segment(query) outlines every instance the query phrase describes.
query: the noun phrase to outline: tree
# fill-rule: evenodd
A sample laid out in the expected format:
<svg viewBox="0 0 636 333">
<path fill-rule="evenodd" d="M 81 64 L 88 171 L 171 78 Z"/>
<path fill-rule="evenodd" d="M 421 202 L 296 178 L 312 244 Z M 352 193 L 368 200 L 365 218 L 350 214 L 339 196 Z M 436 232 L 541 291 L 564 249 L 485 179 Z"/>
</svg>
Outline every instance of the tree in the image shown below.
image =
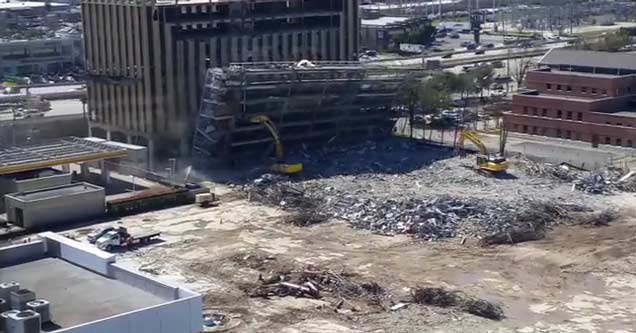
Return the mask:
<svg viewBox="0 0 636 333">
<path fill-rule="evenodd" d="M 402 86 L 398 91 L 399 97 L 403 105 L 408 113 L 409 120 L 410 132 L 409 136 L 413 139 L 413 128 L 411 125 L 414 121 L 415 112 L 420 102 L 421 92 L 421 81 L 416 78 L 412 76 L 408 76 L 405 80 Z"/>
<path fill-rule="evenodd" d="M 407 31 L 395 37 L 394 41 L 398 46 L 402 43 L 415 44 L 428 45 L 435 40 L 435 34 L 437 33 L 437 29 L 429 23 L 424 25 L 415 29 L 416 30 Z"/>
<path fill-rule="evenodd" d="M 511 78 L 517 83 L 517 90 L 521 86 L 523 81 L 524 81 L 527 74 L 528 70 L 534 66 L 533 59 L 529 57 L 520 58 L 516 59 L 512 62 L 512 67 L 510 73 Z"/>
<path fill-rule="evenodd" d="M 476 84 L 480 91 L 480 97 L 483 101 L 483 91 L 489 88 L 494 82 L 494 71 L 492 67 L 487 67 L 476 70 L 474 72 Z"/>
<path fill-rule="evenodd" d="M 443 75 L 437 75 L 430 77 L 424 81 L 411 77 L 407 78 L 399 91 L 399 96 L 402 103 L 408 114 L 410 131 L 410 137 L 413 138 L 413 128 L 416 118 L 421 119 L 422 128 L 425 133 L 426 120 L 435 118 L 442 110 L 450 105 L 450 96 L 448 87 L 449 81 L 447 76 Z"/>
</svg>

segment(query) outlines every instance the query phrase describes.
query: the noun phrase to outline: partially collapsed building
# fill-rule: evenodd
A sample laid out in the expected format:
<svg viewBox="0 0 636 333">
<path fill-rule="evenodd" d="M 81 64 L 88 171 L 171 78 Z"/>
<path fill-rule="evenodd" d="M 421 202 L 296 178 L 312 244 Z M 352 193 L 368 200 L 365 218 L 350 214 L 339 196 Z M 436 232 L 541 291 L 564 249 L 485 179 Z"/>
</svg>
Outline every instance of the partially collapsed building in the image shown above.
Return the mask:
<svg viewBox="0 0 636 333">
<path fill-rule="evenodd" d="M 88 95 L 93 135 L 115 140 L 146 145 L 154 156 L 174 156 L 188 152 L 192 141 L 193 126 L 207 69 L 227 66 L 232 62 L 245 62 L 297 60 L 357 60 L 359 37 L 358 0 L 218 0 L 162 1 L 82 0 L 82 12 L 86 43 L 86 68 L 88 75 Z"/>
<path fill-rule="evenodd" d="M 372 135 L 383 132 L 388 133 L 392 128 L 393 107 L 398 104 L 398 90 L 404 84 L 406 75 L 414 74 L 408 69 L 364 66 L 356 62 L 310 62 L 290 63 L 280 62 L 276 63 L 252 63 L 236 64 L 226 69 L 208 70 L 201 107 L 196 126 L 193 148 L 194 154 L 210 160 L 222 162 L 232 160 L 243 152 L 261 151 L 272 143 L 272 137 L 262 125 L 251 122 L 251 118 L 257 115 L 267 115 L 276 125 L 285 143 L 306 142 Z"/>
</svg>

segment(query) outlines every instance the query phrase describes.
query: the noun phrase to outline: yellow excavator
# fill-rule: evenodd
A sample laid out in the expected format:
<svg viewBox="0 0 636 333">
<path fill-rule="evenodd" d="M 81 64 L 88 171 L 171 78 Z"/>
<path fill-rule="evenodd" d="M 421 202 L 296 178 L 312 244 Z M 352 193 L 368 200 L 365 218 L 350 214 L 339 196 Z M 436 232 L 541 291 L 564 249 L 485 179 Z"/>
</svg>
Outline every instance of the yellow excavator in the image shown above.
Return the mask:
<svg viewBox="0 0 636 333">
<path fill-rule="evenodd" d="M 507 139 L 507 132 L 505 129 L 501 129 L 500 134 L 500 151 L 496 154 L 489 154 L 488 150 L 481 140 L 477 132 L 476 131 L 462 128 L 460 134 L 458 142 L 458 150 L 463 153 L 464 149 L 464 141 L 467 139 L 473 143 L 478 148 L 480 153 L 476 155 L 477 166 L 478 170 L 492 174 L 495 174 L 505 172 L 508 166 L 508 163 L 504 155 L 506 141 Z"/>
<path fill-rule="evenodd" d="M 255 123 L 261 124 L 268 129 L 274 140 L 275 147 L 276 161 L 270 168 L 272 171 L 285 174 L 294 174 L 302 172 L 303 168 L 303 163 L 286 163 L 285 161 L 283 145 L 279 134 L 274 124 L 268 116 L 260 115 L 250 118 L 250 122 Z"/>
</svg>

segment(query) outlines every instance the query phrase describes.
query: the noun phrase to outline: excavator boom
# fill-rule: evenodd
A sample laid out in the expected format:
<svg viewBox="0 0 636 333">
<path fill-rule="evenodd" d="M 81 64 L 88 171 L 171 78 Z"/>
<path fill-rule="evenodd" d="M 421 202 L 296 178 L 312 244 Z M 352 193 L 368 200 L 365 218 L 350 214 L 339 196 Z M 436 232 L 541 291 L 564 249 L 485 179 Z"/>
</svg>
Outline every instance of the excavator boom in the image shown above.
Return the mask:
<svg viewBox="0 0 636 333">
<path fill-rule="evenodd" d="M 284 151 L 282 141 L 278 132 L 274 124 L 269 117 L 264 115 L 261 115 L 250 118 L 250 122 L 261 124 L 269 131 L 274 141 L 276 158 L 277 163 L 271 166 L 272 171 L 288 174 L 300 173 L 303 169 L 303 165 L 300 163 L 289 164 L 285 163 Z"/>
</svg>

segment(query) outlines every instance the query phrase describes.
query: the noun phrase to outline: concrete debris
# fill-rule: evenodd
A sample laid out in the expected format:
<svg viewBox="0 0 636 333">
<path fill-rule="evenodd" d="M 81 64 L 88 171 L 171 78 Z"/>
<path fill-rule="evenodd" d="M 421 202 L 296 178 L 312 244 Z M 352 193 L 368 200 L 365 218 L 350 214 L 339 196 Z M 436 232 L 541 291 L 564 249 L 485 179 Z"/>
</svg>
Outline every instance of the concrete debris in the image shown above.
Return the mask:
<svg viewBox="0 0 636 333">
<path fill-rule="evenodd" d="M 526 173 L 533 176 L 540 176 L 547 177 L 564 182 L 570 182 L 574 184 L 574 189 L 580 191 L 591 194 L 608 194 L 616 192 L 636 192 L 636 177 L 633 177 L 634 172 L 630 172 L 626 173 L 619 169 L 614 168 L 598 171 L 587 171 L 567 164 L 555 165 L 547 163 L 543 164 L 521 158 L 519 161 Z"/>
<path fill-rule="evenodd" d="M 415 303 L 435 306 L 456 308 L 462 311 L 478 316 L 494 320 L 500 320 L 504 318 L 504 312 L 501 306 L 482 299 L 470 296 L 458 291 L 452 291 L 437 287 L 417 287 L 411 294 L 412 298 Z"/>
<path fill-rule="evenodd" d="M 294 212 L 289 219 L 294 225 L 304 226 L 325 221 L 329 218 L 345 220 L 354 228 L 370 230 L 383 235 L 410 234 L 418 238 L 430 240 L 455 237 L 459 235 L 488 235 L 513 232 L 527 221 L 542 228 L 547 225 L 555 224 L 566 218 L 569 210 L 586 208 L 578 206 L 558 205 L 553 203 L 528 201 L 509 203 L 468 197 L 460 198 L 449 196 L 439 196 L 422 199 L 407 198 L 403 200 L 385 200 L 352 195 L 329 188 L 306 188 L 293 185 L 287 181 L 268 183 L 267 187 L 257 186 L 249 188 L 253 198 L 259 198 L 262 202 L 279 205 L 283 208 Z"/>
</svg>

